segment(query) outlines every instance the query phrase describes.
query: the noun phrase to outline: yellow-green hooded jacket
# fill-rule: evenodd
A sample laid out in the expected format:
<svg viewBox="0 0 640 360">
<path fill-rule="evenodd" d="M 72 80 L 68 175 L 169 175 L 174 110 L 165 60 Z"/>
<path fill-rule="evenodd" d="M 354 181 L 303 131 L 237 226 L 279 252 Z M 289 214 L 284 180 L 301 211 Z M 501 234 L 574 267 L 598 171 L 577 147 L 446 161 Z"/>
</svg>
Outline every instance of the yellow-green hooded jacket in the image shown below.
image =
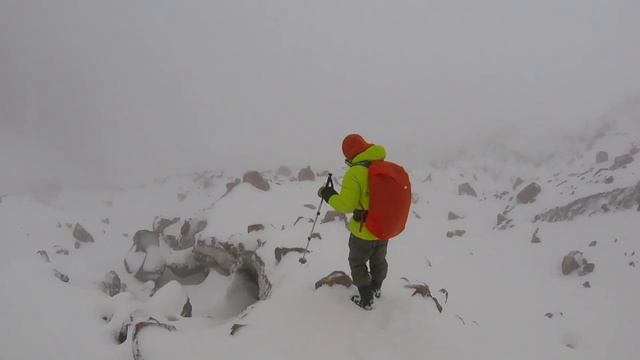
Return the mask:
<svg viewBox="0 0 640 360">
<path fill-rule="evenodd" d="M 358 155 L 351 161 L 350 167 L 345 174 L 339 194 L 335 194 L 329 197 L 327 202 L 337 211 L 341 213 L 353 213 L 355 209 L 369 210 L 369 199 L 368 168 L 365 166 L 359 166 L 358 163 L 381 160 L 385 160 L 386 150 L 381 145 L 373 145 Z M 351 233 L 358 238 L 365 240 L 379 240 L 366 227 L 359 222 L 351 218 L 348 225 Z"/>
</svg>

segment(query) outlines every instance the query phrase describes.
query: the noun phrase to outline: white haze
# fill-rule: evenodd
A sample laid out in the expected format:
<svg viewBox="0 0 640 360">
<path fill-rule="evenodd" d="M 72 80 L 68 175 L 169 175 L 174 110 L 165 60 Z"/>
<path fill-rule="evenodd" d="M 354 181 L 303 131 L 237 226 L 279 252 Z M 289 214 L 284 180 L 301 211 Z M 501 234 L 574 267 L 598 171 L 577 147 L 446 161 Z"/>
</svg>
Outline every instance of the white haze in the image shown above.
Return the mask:
<svg viewBox="0 0 640 360">
<path fill-rule="evenodd" d="M 147 1 L 0 0 L 0 193 L 23 191 L 50 181 L 73 187 L 139 182 L 168 174 L 204 169 L 231 168 L 271 168 L 283 164 L 328 166 L 341 162 L 340 141 L 347 132 L 359 132 L 372 142 L 385 144 L 392 159 L 414 166 L 450 153 L 461 146 L 496 133 L 537 138 L 541 147 L 551 147 L 547 133 L 570 133 L 629 96 L 640 94 L 640 21 L 640 2 L 633 0 L 458 1 L 454 0 L 408 1 L 309 1 L 289 0 L 267 1 Z"/>
</svg>

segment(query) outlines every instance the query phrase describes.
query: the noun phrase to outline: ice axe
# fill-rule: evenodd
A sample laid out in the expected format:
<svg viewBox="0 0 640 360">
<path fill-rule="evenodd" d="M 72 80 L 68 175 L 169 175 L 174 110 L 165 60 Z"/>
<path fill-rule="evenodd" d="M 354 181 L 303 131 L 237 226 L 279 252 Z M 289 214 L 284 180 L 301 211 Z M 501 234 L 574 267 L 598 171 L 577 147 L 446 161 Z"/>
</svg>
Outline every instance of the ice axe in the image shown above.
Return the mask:
<svg viewBox="0 0 640 360">
<path fill-rule="evenodd" d="M 307 251 L 308 253 L 308 248 L 314 231 L 319 215 L 320 215 L 322 206 L 324 202 L 324 198 L 321 198 L 320 204 L 319 204 L 310 234 L 309 233 L 307 244 L 304 251 L 303 255 L 299 260 L 300 264 L 305 264 L 307 263 L 306 256 Z M 330 173 L 329 173 L 325 187 L 328 187 L 333 188 L 332 174 Z"/>
</svg>

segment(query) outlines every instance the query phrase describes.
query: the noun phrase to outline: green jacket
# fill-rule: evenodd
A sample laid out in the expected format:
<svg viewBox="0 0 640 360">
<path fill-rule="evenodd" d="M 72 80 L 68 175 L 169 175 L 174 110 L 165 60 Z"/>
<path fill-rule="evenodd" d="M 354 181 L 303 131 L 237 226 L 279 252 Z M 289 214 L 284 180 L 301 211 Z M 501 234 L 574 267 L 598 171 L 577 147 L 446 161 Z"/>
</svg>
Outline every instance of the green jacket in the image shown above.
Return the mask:
<svg viewBox="0 0 640 360">
<path fill-rule="evenodd" d="M 341 188 L 340 193 L 334 195 L 329 198 L 328 203 L 337 211 L 341 213 L 352 213 L 357 209 L 369 210 L 369 202 L 368 168 L 364 166 L 356 166 L 358 162 L 369 161 L 384 160 L 386 155 L 386 150 L 381 145 L 374 145 L 369 148 L 358 155 L 351 161 L 351 165 L 344 177 Z M 379 240 L 365 226 L 351 218 L 348 226 L 351 233 L 358 238 L 366 240 Z"/>
</svg>

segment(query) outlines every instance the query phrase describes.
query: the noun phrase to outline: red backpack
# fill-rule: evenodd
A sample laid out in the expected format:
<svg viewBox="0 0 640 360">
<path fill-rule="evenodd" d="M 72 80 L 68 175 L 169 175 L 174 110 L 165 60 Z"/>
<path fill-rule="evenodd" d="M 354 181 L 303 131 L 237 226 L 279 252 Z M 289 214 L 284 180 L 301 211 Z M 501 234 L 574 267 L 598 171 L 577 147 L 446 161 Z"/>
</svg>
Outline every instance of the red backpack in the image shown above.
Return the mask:
<svg viewBox="0 0 640 360">
<path fill-rule="evenodd" d="M 404 168 L 394 163 L 386 161 L 372 161 L 368 167 L 369 197 L 370 195 L 369 206 L 364 223 L 369 231 L 381 240 L 387 240 L 398 235 L 404 230 L 408 218 L 412 197 L 410 180 L 408 175 Z"/>
</svg>

